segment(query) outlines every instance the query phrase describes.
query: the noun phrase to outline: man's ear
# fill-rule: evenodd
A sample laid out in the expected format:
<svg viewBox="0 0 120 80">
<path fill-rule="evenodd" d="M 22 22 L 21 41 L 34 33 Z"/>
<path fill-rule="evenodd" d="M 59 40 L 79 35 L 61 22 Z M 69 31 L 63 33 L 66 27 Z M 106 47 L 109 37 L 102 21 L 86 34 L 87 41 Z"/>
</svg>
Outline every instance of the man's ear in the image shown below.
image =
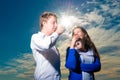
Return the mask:
<svg viewBox="0 0 120 80">
<path fill-rule="evenodd" d="M 47 22 L 43 21 L 43 25 L 47 24 L 45 23 Z"/>
</svg>

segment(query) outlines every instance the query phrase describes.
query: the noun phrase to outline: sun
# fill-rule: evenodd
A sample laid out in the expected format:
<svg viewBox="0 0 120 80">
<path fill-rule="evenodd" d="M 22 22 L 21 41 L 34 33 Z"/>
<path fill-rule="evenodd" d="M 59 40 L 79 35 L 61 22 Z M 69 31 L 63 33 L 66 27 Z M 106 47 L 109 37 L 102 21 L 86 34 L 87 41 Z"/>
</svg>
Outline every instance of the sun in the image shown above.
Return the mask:
<svg viewBox="0 0 120 80">
<path fill-rule="evenodd" d="M 59 12 L 61 13 L 57 12 L 59 13 L 58 24 L 59 25 L 65 28 L 65 32 L 69 34 L 70 32 L 71 34 L 71 30 L 72 31 L 74 27 L 79 26 L 86 27 L 84 26 L 89 25 L 89 21 L 87 20 L 86 16 L 84 16 L 80 13 L 75 13 L 77 12 L 72 13 L 68 13 L 70 12 L 68 9 L 67 13 L 65 12 Z"/>
<path fill-rule="evenodd" d="M 71 15 L 62 15 L 60 19 L 59 20 L 59 24 L 66 28 L 66 29 L 70 28 L 74 25 L 77 20 L 77 18 L 75 16 Z"/>
</svg>

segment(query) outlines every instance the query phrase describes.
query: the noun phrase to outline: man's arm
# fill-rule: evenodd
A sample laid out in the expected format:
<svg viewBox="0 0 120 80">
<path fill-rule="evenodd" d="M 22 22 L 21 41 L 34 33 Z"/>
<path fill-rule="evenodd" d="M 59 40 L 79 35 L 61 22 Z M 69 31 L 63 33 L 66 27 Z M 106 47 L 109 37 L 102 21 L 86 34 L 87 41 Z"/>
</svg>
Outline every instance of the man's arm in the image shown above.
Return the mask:
<svg viewBox="0 0 120 80">
<path fill-rule="evenodd" d="M 47 36 L 38 34 L 34 34 L 32 37 L 31 42 L 31 46 L 34 50 L 35 49 L 41 50 L 48 49 L 54 45 L 55 45 L 56 41 L 58 37 L 58 34 L 57 33 L 53 33 L 51 36 Z"/>
</svg>

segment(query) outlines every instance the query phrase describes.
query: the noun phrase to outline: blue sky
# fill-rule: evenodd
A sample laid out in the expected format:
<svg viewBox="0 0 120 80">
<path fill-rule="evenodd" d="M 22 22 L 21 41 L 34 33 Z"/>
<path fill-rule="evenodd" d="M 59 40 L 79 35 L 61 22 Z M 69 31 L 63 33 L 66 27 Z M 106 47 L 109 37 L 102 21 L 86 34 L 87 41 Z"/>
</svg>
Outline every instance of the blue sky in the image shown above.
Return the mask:
<svg viewBox="0 0 120 80">
<path fill-rule="evenodd" d="M 29 49 L 30 41 L 31 34 L 39 30 L 39 15 L 48 7 L 45 7 L 51 5 L 47 2 L 49 1 L 30 0 L 22 0 L 18 1 L 14 0 L 1 0 L 0 3 L 0 37 L 1 35 L 0 44 L 0 52 L 1 54 L 0 59 L 2 59 L 2 61 L 0 61 L 1 62 L 5 61 L 14 57 L 20 54 L 21 53 L 31 52 L 30 47 Z"/>
<path fill-rule="evenodd" d="M 31 35 L 34 33 L 39 31 L 39 16 L 45 11 L 49 11 L 53 12 L 57 14 L 60 20 L 64 20 L 67 14 L 67 18 L 71 19 L 67 21 L 64 22 L 67 23 L 69 21 L 72 23 L 69 27 L 66 27 L 67 32 L 66 30 L 65 34 L 69 34 L 72 29 L 73 24 L 78 24 L 85 27 L 87 30 L 92 40 L 93 40 L 102 56 L 103 56 L 103 59 L 108 60 L 108 62 L 103 65 L 110 64 L 107 66 L 112 65 L 109 63 L 109 57 L 114 59 L 114 63 L 117 62 L 119 58 L 120 54 L 120 25 L 120 1 L 118 0 L 65 0 L 15 0 L 0 0 L 0 79 L 5 80 L 32 80 L 35 65 L 30 47 L 30 43 Z M 62 40 L 63 44 L 59 45 L 59 46 L 64 48 L 62 51 L 64 51 L 60 54 L 65 57 L 65 52 L 64 47 L 67 47 L 67 43 L 66 46 L 64 40 L 63 42 Z M 113 71 L 116 76 L 119 72 L 117 73 L 118 70 L 120 70 L 119 68 L 117 68 Z M 107 72 L 109 73 L 104 73 L 104 71 L 101 71 L 106 75 L 111 73 Z M 105 77 L 105 79 L 111 80 L 108 78 Z M 97 79 L 100 80 L 104 80 L 104 78 L 101 79 Z M 67 36 L 62 35 L 64 36 L 63 38 Z M 120 66 L 116 63 L 116 65 Z M 60 41 L 62 38 L 61 36 Z M 109 68 L 112 69 L 112 67 Z M 65 38 L 66 39 L 69 37 Z"/>
</svg>

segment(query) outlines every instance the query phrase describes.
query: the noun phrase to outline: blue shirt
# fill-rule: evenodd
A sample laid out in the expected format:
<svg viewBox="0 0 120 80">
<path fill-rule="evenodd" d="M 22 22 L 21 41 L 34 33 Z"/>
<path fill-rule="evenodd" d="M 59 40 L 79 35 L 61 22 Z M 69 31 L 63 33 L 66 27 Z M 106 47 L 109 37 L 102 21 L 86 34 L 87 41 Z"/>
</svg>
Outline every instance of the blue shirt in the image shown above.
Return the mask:
<svg viewBox="0 0 120 80">
<path fill-rule="evenodd" d="M 90 64 L 81 64 L 81 60 L 79 55 L 77 51 L 75 50 L 77 49 L 72 49 L 68 48 L 66 52 L 66 62 L 65 67 L 69 69 L 70 73 L 69 74 L 69 80 L 82 80 L 82 71 L 89 72 L 95 72 L 100 70 L 101 69 L 101 65 L 100 58 L 99 60 L 96 56 L 95 59 L 94 63 Z"/>
</svg>

